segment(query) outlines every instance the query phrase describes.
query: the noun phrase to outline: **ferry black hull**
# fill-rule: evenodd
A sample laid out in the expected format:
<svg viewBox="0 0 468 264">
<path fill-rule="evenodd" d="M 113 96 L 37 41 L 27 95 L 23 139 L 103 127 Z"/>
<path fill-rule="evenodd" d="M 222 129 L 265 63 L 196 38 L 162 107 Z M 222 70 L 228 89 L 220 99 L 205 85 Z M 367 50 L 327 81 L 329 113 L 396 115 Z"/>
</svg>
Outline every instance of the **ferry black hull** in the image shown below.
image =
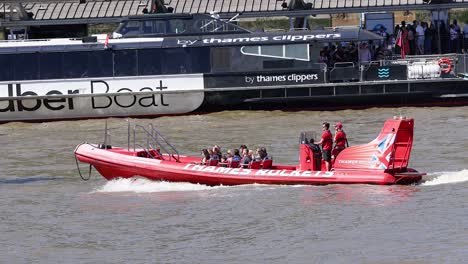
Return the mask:
<svg viewBox="0 0 468 264">
<path fill-rule="evenodd" d="M 376 107 L 430 106 L 453 106 L 468 105 L 468 81 L 458 80 L 460 81 L 442 82 L 407 83 L 391 84 L 391 90 L 385 90 L 383 84 L 363 85 L 361 87 L 354 85 L 335 87 L 289 88 L 265 90 L 213 92 L 206 92 L 203 105 L 199 108 L 197 112 L 210 112 L 228 110 L 328 110 L 355 109 L 362 109 Z M 322 94 L 311 95 L 310 90 L 321 90 Z M 332 93 L 338 90 L 337 95 Z"/>
</svg>

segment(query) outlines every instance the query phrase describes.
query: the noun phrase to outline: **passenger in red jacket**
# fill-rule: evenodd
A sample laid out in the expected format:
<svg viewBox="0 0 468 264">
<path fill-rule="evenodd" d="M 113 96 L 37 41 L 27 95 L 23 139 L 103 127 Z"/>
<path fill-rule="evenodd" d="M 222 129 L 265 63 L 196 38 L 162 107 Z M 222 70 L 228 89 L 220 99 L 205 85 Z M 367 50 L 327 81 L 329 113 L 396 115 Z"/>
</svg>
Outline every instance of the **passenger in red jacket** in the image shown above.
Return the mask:
<svg viewBox="0 0 468 264">
<path fill-rule="evenodd" d="M 331 170 L 331 154 L 333 143 L 333 136 L 329 129 L 330 124 L 328 122 L 324 122 L 322 125 L 323 133 L 321 139 L 317 144 L 321 144 L 322 146 L 322 157 L 325 162 L 326 166 L 326 170 L 329 171 Z"/>
<path fill-rule="evenodd" d="M 335 129 L 336 131 L 334 139 L 335 146 L 332 151 L 332 155 L 336 158 L 339 153 L 344 149 L 345 149 L 347 144 L 347 140 L 346 133 L 342 130 L 343 126 L 341 122 L 339 122 L 335 124 Z"/>
</svg>

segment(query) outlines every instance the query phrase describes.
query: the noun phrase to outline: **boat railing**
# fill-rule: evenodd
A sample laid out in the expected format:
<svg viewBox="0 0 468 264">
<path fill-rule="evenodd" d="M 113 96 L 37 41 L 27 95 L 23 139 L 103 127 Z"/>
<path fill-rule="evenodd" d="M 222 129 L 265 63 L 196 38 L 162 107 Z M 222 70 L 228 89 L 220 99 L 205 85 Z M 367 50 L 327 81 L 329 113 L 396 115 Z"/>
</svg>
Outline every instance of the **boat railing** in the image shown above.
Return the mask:
<svg viewBox="0 0 468 264">
<path fill-rule="evenodd" d="M 152 137 L 156 139 L 157 141 L 158 145 L 168 154 L 172 157 L 176 159 L 178 162 L 179 158 L 179 154 L 177 150 L 166 138 L 163 134 L 156 129 L 154 128 L 153 124 L 149 124 L 150 131 L 152 135 Z M 159 139 L 168 147 L 164 147 L 164 145 L 158 140 L 157 139 Z M 169 151 L 166 149 L 169 148 Z"/>
<path fill-rule="evenodd" d="M 468 55 L 464 54 L 459 54 L 457 57 L 457 61 L 455 66 L 456 70 L 457 76 L 467 79 L 468 79 Z"/>
<path fill-rule="evenodd" d="M 316 137 L 316 133 L 312 131 L 304 131 L 300 133 L 299 142 L 299 144 L 309 144 L 311 139 L 314 139 Z"/>
<path fill-rule="evenodd" d="M 179 161 L 180 155 L 176 148 L 168 141 L 164 135 L 155 128 L 153 124 L 149 124 L 148 126 L 132 123 L 130 119 L 125 119 L 127 126 L 127 150 L 135 152 L 137 149 L 141 149 L 145 152 L 147 157 L 156 158 L 153 150 L 160 154 L 164 153 L 171 159 Z M 105 121 L 104 138 L 103 144 L 99 145 L 99 148 L 106 149 L 112 148 L 112 138 L 116 138 L 118 142 L 123 139 L 117 135 L 112 135 L 111 130 L 118 130 L 122 129 L 122 126 L 110 128 L 108 124 L 108 120 Z"/>
<path fill-rule="evenodd" d="M 354 62 L 338 62 L 334 64 L 334 66 L 330 71 L 330 79 L 329 77 L 330 82 L 337 82 L 337 81 L 341 82 L 358 81 L 359 79 L 359 72 L 356 70 L 358 69 Z"/>
<path fill-rule="evenodd" d="M 221 19 L 221 21 L 229 23 L 236 22 L 238 17 L 240 16 L 240 13 L 239 13 L 235 15 L 231 18 L 227 20 L 225 20 Z M 224 27 L 226 25 L 224 24 L 223 24 L 219 26 L 214 29 L 213 32 L 214 32 Z"/>
<path fill-rule="evenodd" d="M 154 156 L 150 150 L 151 149 L 150 147 L 146 147 L 143 145 L 139 144 L 135 144 L 135 148 L 136 147 L 143 149 L 143 150 L 145 154 L 144 156 L 149 158 L 156 159 L 155 154 Z"/>
<path fill-rule="evenodd" d="M 314 67 L 313 66 L 317 66 L 317 68 L 318 68 L 322 71 L 327 72 L 328 70 L 328 66 L 327 64 L 322 62 L 320 62 L 312 64 L 312 66 L 311 68 L 316 68 Z"/>
<path fill-rule="evenodd" d="M 406 59 L 413 60 L 418 60 L 433 59 L 437 59 L 443 57 L 454 57 L 458 54 L 454 53 L 448 53 L 444 54 L 436 54 L 418 55 L 408 55 L 404 58 Z"/>
<path fill-rule="evenodd" d="M 149 149 L 153 149 L 155 150 L 159 149 L 168 155 L 170 159 L 174 159 L 178 162 L 180 157 L 178 152 L 173 145 L 169 143 L 165 137 L 158 131 L 154 127 L 152 124 L 148 124 L 148 128 L 138 124 L 134 124 L 131 133 L 133 137 L 133 151 L 135 151 L 137 146 L 142 147 L 146 152 L 150 154 L 150 156 L 154 158 L 150 153 Z M 142 130 L 146 137 L 145 140 L 147 145 L 140 145 L 136 143 L 138 130 Z M 130 122 L 128 122 L 130 132 L 131 126 Z"/>
<path fill-rule="evenodd" d="M 301 27 L 297 28 L 291 28 L 290 31 L 310 31 L 310 29 Z"/>
<path fill-rule="evenodd" d="M 388 81 L 401 80 L 424 79 L 468 78 L 468 55 L 456 54 L 438 54 L 436 55 L 428 55 L 408 56 L 404 59 L 398 58 L 385 58 L 381 60 L 375 60 L 367 62 L 342 62 L 336 63 L 329 68 L 325 79 L 325 83 L 342 82 Z M 445 59 L 451 62 L 451 68 L 445 72 L 443 70 L 445 65 L 440 65 Z M 320 71 L 327 71 L 322 69 Z"/>
<path fill-rule="evenodd" d="M 199 30 L 203 31 L 216 32 L 220 29 L 227 27 L 233 26 L 232 22 L 237 22 L 237 19 L 240 15 L 240 13 L 234 15 L 232 18 L 228 19 L 221 19 L 217 11 L 212 11 L 211 13 L 210 11 L 210 16 L 212 19 L 206 23 L 205 23 L 199 27 Z M 210 25 L 211 29 L 209 27 Z"/>
<path fill-rule="evenodd" d="M 105 149 L 112 145 L 111 139 L 112 137 L 110 132 L 112 129 L 108 127 L 108 123 L 106 119 L 105 124 L 104 135 L 104 139 L 103 144 L 99 147 L 101 148 L 105 148 Z"/>
<path fill-rule="evenodd" d="M 267 28 L 269 29 L 265 29 L 262 31 L 267 32 L 286 32 L 286 30 L 281 28 Z"/>
<path fill-rule="evenodd" d="M 357 25 L 350 25 L 348 26 L 343 26 L 327 27 L 323 27 L 324 30 L 330 30 L 335 31 L 341 29 L 361 29 L 361 26 Z"/>
</svg>

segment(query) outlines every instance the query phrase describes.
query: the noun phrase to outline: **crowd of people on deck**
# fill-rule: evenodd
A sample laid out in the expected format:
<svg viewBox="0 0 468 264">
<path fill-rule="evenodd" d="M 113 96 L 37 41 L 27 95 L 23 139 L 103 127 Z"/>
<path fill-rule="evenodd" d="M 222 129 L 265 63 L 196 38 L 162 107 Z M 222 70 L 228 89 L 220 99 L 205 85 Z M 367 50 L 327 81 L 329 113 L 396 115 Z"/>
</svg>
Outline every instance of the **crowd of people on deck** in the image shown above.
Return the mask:
<svg viewBox="0 0 468 264">
<path fill-rule="evenodd" d="M 320 50 L 318 60 L 319 63 L 325 63 L 329 67 L 334 67 L 336 63 L 352 62 L 357 63 L 367 63 L 373 61 L 383 60 L 394 56 L 399 55 L 403 58 L 407 55 L 421 55 L 438 54 L 440 49 L 440 53 L 468 53 L 468 21 L 466 21 L 462 31 L 456 19 L 447 27 L 443 20 L 439 23 L 414 20 L 411 24 L 404 21 L 394 27 L 393 34 L 386 33 L 389 30 L 382 26 L 375 32 L 384 38 L 380 41 L 368 41 L 357 44 L 354 42 L 329 43 Z M 437 40 L 440 34 L 440 42 Z"/>
<path fill-rule="evenodd" d="M 468 22 L 467 20 L 462 31 L 455 18 L 447 28 L 444 20 L 437 24 L 432 22 L 419 21 L 415 20 L 412 24 L 408 24 L 404 21 L 395 27 L 395 41 L 393 47 L 396 54 L 417 55 L 421 55 L 434 54 L 438 53 L 439 47 L 438 36 L 440 33 L 440 47 L 441 53 L 464 53 L 468 52 Z"/>
<path fill-rule="evenodd" d="M 235 163 L 242 167 L 244 167 L 252 162 L 259 161 L 270 160 L 271 158 L 268 154 L 265 147 L 257 147 L 255 154 L 253 149 L 248 149 L 246 145 L 242 145 L 237 149 L 228 149 L 226 153 L 222 153 L 221 146 L 215 145 L 211 148 L 202 149 L 201 154 L 202 155 L 201 164 L 221 164 L 227 165 Z"/>
</svg>

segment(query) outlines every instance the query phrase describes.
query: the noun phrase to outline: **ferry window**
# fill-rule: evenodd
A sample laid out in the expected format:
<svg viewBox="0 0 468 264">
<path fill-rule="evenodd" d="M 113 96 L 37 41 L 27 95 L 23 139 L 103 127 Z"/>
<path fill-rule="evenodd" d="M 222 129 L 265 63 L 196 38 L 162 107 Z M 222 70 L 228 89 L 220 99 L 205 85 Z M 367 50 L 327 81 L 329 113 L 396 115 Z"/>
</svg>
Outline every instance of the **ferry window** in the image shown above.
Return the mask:
<svg viewBox="0 0 468 264">
<path fill-rule="evenodd" d="M 153 28 L 153 24 L 152 21 L 143 21 L 142 24 L 143 22 L 143 26 L 142 28 L 143 34 L 150 34 L 154 32 Z"/>
<path fill-rule="evenodd" d="M 242 54 L 254 56 L 258 56 L 278 58 L 291 59 L 299 60 L 308 61 L 310 60 L 309 53 L 309 44 L 291 44 L 289 45 L 276 45 L 254 46 L 245 46 L 241 47 Z"/>
<path fill-rule="evenodd" d="M 241 48 L 244 54 L 256 54 L 254 55 L 260 54 L 260 46 L 245 46 Z"/>
<path fill-rule="evenodd" d="M 13 65 L 14 69 L 14 79 L 19 80 L 30 80 L 39 79 L 39 57 L 38 53 L 24 53 L 22 54 L 18 54 L 14 55 Z"/>
<path fill-rule="evenodd" d="M 161 69 L 161 62 L 162 52 L 158 49 L 140 49 L 142 50 L 138 50 L 138 75 L 152 75 L 161 74 L 162 70 Z"/>
<path fill-rule="evenodd" d="M 140 33 L 140 21 L 128 21 L 122 28 L 120 33 L 125 36 L 138 36 Z"/>
<path fill-rule="evenodd" d="M 1 66 L 0 75 L 0 81 L 14 80 L 13 79 L 13 69 L 12 67 L 15 56 L 16 55 L 7 54 L 3 54 L 5 55 L 0 55 L 0 68 Z"/>
<path fill-rule="evenodd" d="M 106 50 L 100 51 L 92 51 L 88 53 L 88 77 L 98 77 L 113 76 L 113 52 Z"/>
<path fill-rule="evenodd" d="M 218 47 L 212 49 L 211 58 L 212 58 L 211 63 L 213 72 L 214 71 L 229 71 L 231 67 L 231 48 L 227 47 Z"/>
<path fill-rule="evenodd" d="M 152 21 L 142 21 L 142 33 L 145 34 L 165 34 L 166 32 L 166 21 L 160 20 L 156 20 Z"/>
<path fill-rule="evenodd" d="M 162 69 L 162 73 L 164 74 L 187 73 L 191 73 L 192 69 L 191 68 L 190 57 L 188 53 L 188 50 L 184 49 L 164 49 Z"/>
<path fill-rule="evenodd" d="M 179 34 L 186 32 L 189 25 L 187 22 L 187 20 L 179 19 L 176 19 L 169 21 L 170 25 L 170 33 Z"/>
<path fill-rule="evenodd" d="M 281 57 L 285 56 L 284 53 L 284 45 L 278 46 L 280 45 L 271 45 L 269 46 L 261 46 L 261 54 L 264 55 L 275 57 Z"/>
<path fill-rule="evenodd" d="M 40 56 L 40 78 L 43 79 L 62 79 L 63 75 L 62 70 L 63 70 L 62 63 L 62 53 L 42 53 Z"/>
<path fill-rule="evenodd" d="M 63 77 L 66 78 L 76 78 L 87 77 L 88 75 L 88 56 L 87 52 L 66 52 L 64 53 L 63 54 Z"/>
<path fill-rule="evenodd" d="M 153 23 L 153 33 L 160 34 L 165 34 L 166 32 L 166 21 L 162 21 L 156 20 L 157 21 L 152 21 Z"/>
<path fill-rule="evenodd" d="M 285 57 L 291 58 L 295 58 L 299 60 L 303 60 L 308 61 L 310 60 L 309 53 L 309 45 L 305 44 L 293 44 L 289 45 L 285 45 Z"/>
<path fill-rule="evenodd" d="M 136 50 L 118 50 L 114 52 L 114 76 L 132 76 L 137 75 L 137 61 Z"/>
</svg>

